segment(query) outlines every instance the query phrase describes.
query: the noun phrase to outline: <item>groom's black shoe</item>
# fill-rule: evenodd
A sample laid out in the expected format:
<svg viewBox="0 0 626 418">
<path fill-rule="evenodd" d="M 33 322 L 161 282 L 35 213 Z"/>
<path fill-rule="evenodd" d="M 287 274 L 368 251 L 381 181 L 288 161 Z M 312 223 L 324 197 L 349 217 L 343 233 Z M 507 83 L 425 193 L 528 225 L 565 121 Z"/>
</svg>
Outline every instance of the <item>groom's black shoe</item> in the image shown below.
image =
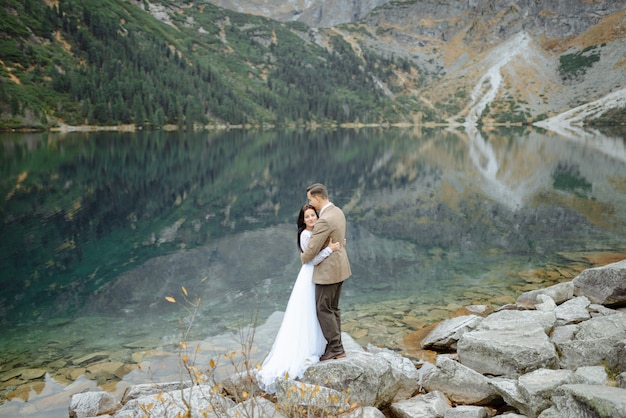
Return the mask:
<svg viewBox="0 0 626 418">
<path fill-rule="evenodd" d="M 342 358 L 346 356 L 345 352 L 341 351 L 343 352 L 335 353 L 324 353 L 320 358 L 320 362 L 323 361 Z"/>
</svg>

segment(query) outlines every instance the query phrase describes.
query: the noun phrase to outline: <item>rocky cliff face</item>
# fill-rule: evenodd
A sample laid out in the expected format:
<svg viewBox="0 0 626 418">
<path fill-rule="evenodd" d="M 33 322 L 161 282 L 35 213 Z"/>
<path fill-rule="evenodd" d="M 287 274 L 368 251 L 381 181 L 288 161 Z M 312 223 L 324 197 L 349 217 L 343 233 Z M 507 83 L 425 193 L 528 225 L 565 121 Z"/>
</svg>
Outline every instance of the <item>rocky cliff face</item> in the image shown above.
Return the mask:
<svg viewBox="0 0 626 418">
<path fill-rule="evenodd" d="M 330 27 L 345 23 L 357 22 L 375 8 L 388 2 L 390 0 L 352 0 L 344 1 L 308 0 L 214 0 L 210 2 L 221 7 L 244 13 L 259 15 L 282 21 L 299 21 L 313 27 Z"/>
<path fill-rule="evenodd" d="M 625 3 L 610 1 L 585 1 L 575 2 L 524 0 L 517 1 L 487 0 L 448 1 L 432 0 L 393 2 L 382 0 L 352 0 L 348 2 L 314 0 L 306 1 L 289 0 L 271 5 L 265 0 L 212 0 L 214 4 L 244 12 L 263 15 L 278 20 L 299 20 L 312 27 L 309 34 L 312 41 L 328 47 L 330 37 L 340 35 L 351 44 L 354 50 L 365 56 L 367 52 L 383 54 L 395 60 L 408 60 L 420 70 L 404 71 L 397 66 L 395 85 L 380 86 L 389 95 L 400 92 L 435 109 L 440 119 L 461 123 L 486 122 L 528 122 L 559 114 L 582 104 L 595 101 L 617 91 L 619 100 L 603 101 L 605 108 L 624 107 L 620 102 L 626 95 L 626 10 Z"/>
<path fill-rule="evenodd" d="M 608 1 L 567 3 L 555 1 L 538 2 L 533 0 L 512 2 L 493 0 L 482 1 L 440 2 L 427 0 L 390 5 L 375 10 L 363 19 L 362 24 L 375 30 L 388 45 L 388 50 L 400 56 L 410 56 L 428 70 L 428 63 L 436 63 L 437 70 L 420 74 L 430 86 L 419 91 L 420 96 L 441 105 L 441 96 L 445 97 L 451 106 L 462 106 L 454 117 L 471 115 L 473 101 L 491 87 L 498 87 L 493 93 L 490 112 L 492 117 L 514 112 L 515 107 L 532 116 L 558 112 L 593 98 L 598 98 L 625 86 L 624 70 L 626 53 L 623 40 L 626 35 L 626 17 L 623 4 Z M 514 98 L 508 105 L 506 97 Z"/>
<path fill-rule="evenodd" d="M 312 27 L 330 27 L 342 24 L 359 22 L 374 26 L 393 24 L 403 31 L 421 34 L 425 36 L 444 39 L 451 36 L 460 30 L 467 30 L 469 36 L 482 36 L 484 41 L 492 37 L 504 39 L 522 30 L 542 33 L 549 37 L 561 38 L 582 33 L 591 26 L 598 23 L 605 17 L 625 7 L 622 2 L 596 0 L 575 2 L 523 0 L 513 2 L 500 0 L 476 0 L 454 1 L 426 0 L 415 1 L 361 0 L 338 1 L 332 0 L 280 0 L 276 1 L 260 0 L 210 0 L 214 5 L 244 13 L 260 15 L 281 21 L 300 21 Z"/>
</svg>

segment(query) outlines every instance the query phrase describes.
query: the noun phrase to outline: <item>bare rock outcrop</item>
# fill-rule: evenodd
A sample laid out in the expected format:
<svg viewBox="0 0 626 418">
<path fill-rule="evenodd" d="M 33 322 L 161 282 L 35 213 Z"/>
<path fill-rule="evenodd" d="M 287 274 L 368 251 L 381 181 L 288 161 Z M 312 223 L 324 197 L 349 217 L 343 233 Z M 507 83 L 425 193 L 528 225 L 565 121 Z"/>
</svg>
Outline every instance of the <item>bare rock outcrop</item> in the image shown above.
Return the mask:
<svg viewBox="0 0 626 418">
<path fill-rule="evenodd" d="M 191 416 L 225 417 L 248 416 L 279 418 L 294 416 L 303 411 L 310 415 L 325 414 L 347 418 L 380 418 L 384 416 L 399 418 L 513 417 L 550 418 L 576 416 L 626 418 L 626 313 L 597 303 L 593 296 L 601 288 L 604 294 L 617 295 L 624 262 L 580 273 L 573 281 L 586 286 L 577 286 L 576 296 L 569 291 L 570 287 L 561 284 L 540 292 L 533 291 L 521 296 L 519 305 L 507 305 L 483 318 L 472 315 L 443 321 L 424 338 L 422 345 L 441 350 L 434 364 L 409 359 L 388 349 L 370 345 L 364 350 L 347 334 L 343 334 L 347 354 L 345 358 L 312 365 L 300 380 L 278 379 L 275 401 L 267 397 L 255 383 L 253 370 L 229 377 L 217 386 L 199 382 L 188 387 L 178 384 L 140 385 L 130 390 L 126 399 L 118 401 L 100 392 L 75 394 L 72 398 L 69 411 L 71 417 L 103 416 L 107 414 L 115 418 L 138 417 L 145 415 L 147 407 L 151 416 L 172 417 L 187 413 Z M 615 296 L 603 300 L 616 301 Z"/>
<path fill-rule="evenodd" d="M 626 260 L 622 260 L 602 267 L 588 269 L 584 271 L 573 280 L 575 295 L 586 296 L 591 302 L 609 306 L 626 306 Z"/>
</svg>

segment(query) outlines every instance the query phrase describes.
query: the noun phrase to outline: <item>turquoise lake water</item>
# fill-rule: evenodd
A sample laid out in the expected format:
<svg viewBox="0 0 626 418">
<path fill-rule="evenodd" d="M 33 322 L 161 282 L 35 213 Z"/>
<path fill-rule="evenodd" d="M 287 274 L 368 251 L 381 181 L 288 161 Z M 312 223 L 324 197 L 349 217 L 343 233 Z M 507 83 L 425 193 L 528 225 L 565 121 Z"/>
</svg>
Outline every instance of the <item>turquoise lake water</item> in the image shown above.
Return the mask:
<svg viewBox="0 0 626 418">
<path fill-rule="evenodd" d="M 407 323 L 375 332 L 376 319 L 364 325 L 360 318 L 370 309 L 380 315 L 403 311 L 415 317 L 439 307 L 511 300 L 528 285 L 569 279 L 572 273 L 598 260 L 618 258 L 626 252 L 626 142 L 623 135 L 565 138 L 532 129 L 502 129 L 470 135 L 460 130 L 367 129 L 352 130 L 114 133 L 0 134 L 0 190 L 2 197 L 0 240 L 0 352 L 1 414 L 29 411 L 30 416 L 53 416 L 67 405 L 59 406 L 59 395 L 100 384 L 109 391 L 112 379 L 101 383 L 84 376 L 54 380 L 59 373 L 81 368 L 78 360 L 94 353 L 132 365 L 137 351 L 160 350 L 171 352 L 190 319 L 184 299 L 199 300 L 189 338 L 224 348 L 224 337 L 254 322 L 271 330 L 258 333 L 259 356 L 271 346 L 274 313 L 283 310 L 300 265 L 295 240 L 295 219 L 300 205 L 306 202 L 306 186 L 317 181 L 327 184 L 332 202 L 343 208 L 348 220 L 348 249 L 354 275 L 343 288 L 342 309 L 350 330 L 370 329 L 359 341 L 393 345 Z M 23 369 L 40 369 L 49 373 L 23 394 L 24 381 L 10 376 Z"/>
</svg>

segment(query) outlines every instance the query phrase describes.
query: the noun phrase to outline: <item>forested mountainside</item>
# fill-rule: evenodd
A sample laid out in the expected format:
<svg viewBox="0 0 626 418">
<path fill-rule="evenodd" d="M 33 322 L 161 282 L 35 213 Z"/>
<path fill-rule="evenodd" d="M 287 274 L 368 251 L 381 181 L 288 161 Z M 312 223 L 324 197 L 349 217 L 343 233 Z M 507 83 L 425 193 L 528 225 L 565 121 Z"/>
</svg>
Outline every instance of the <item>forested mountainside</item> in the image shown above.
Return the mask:
<svg viewBox="0 0 626 418">
<path fill-rule="evenodd" d="M 614 94 L 626 89 L 626 10 L 622 1 L 577 2 L 565 5 L 556 0 L 507 2 L 492 0 L 442 3 L 432 0 L 359 2 L 358 12 L 352 3 L 341 13 L 343 2 L 310 2 L 311 7 L 290 12 L 285 5 L 270 8 L 266 16 L 245 14 L 207 2 L 98 0 L 4 0 L 0 8 L 0 129 L 34 128 L 41 129 L 71 125 L 137 126 L 150 129 L 175 126 L 187 129 L 229 125 L 291 125 L 371 123 L 532 123 Z M 626 119 L 622 100 L 603 101 L 604 110 L 593 115 L 596 123 L 619 123 Z M 343 24 L 318 28 L 310 16 L 320 16 L 332 9 Z M 255 0 L 230 0 L 231 9 L 255 11 Z"/>
</svg>

